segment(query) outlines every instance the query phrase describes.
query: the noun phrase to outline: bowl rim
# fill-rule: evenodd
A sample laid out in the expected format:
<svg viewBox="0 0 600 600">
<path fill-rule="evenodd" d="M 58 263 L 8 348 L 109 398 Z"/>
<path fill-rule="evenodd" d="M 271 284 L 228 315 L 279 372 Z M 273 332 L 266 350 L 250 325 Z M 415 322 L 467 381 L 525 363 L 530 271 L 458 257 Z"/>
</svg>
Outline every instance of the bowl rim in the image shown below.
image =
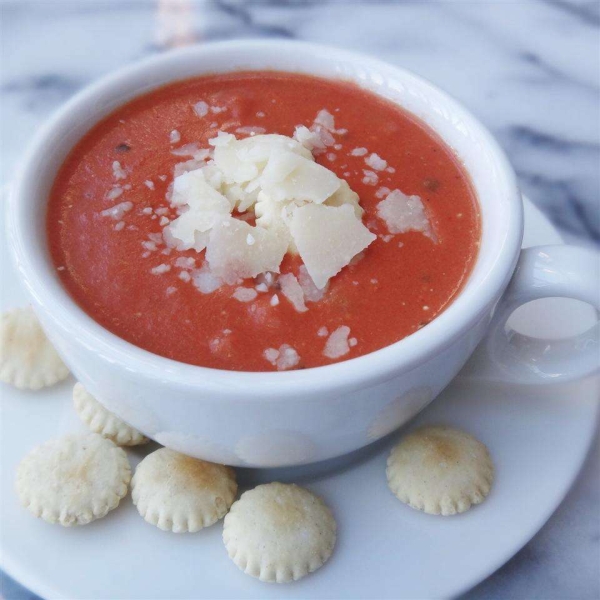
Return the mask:
<svg viewBox="0 0 600 600">
<path fill-rule="evenodd" d="M 514 172 L 501 148 L 489 131 L 461 104 L 434 84 L 410 71 L 360 53 L 329 46 L 289 40 L 231 40 L 190 46 L 147 58 L 110 73 L 80 91 L 58 110 L 40 130 L 26 152 L 8 201 L 8 228 L 10 247 L 25 284 L 38 309 L 66 334 L 74 337 L 101 356 L 138 377 L 161 381 L 182 389 L 192 388 L 215 392 L 234 389 L 243 390 L 245 398 L 298 394 L 335 389 L 339 391 L 366 387 L 402 372 L 408 372 L 449 347 L 480 320 L 499 297 L 510 279 L 520 251 L 523 229 L 523 208 Z M 27 194 L 29 170 L 51 135 L 67 124 L 74 109 L 93 100 L 101 93 L 121 84 L 133 75 L 169 64 L 182 58 L 206 53 L 237 50 L 245 53 L 275 49 L 320 54 L 330 60 L 342 60 L 359 63 L 362 67 L 427 87 L 463 118 L 490 150 L 511 191 L 508 201 L 509 211 L 499 247 L 491 267 L 478 282 L 468 280 L 459 294 L 445 310 L 426 326 L 395 343 L 370 353 L 333 364 L 299 370 L 275 372 L 255 372 L 224 370 L 182 363 L 147 351 L 108 331 L 87 314 L 55 279 L 55 275 L 36 266 L 35 251 L 28 242 L 31 215 L 24 214 L 24 203 L 19 200 Z"/>
</svg>

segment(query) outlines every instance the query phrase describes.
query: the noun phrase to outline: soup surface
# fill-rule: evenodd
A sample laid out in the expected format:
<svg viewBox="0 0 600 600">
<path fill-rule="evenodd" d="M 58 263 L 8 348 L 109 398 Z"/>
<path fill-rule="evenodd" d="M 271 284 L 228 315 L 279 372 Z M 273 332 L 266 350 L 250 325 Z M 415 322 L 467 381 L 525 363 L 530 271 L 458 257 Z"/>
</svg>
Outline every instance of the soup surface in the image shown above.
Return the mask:
<svg viewBox="0 0 600 600">
<path fill-rule="evenodd" d="M 362 355 L 394 343 L 429 323 L 453 301 L 469 274 L 476 259 L 480 234 L 480 219 L 475 195 L 465 170 L 449 148 L 428 127 L 397 106 L 351 83 L 276 72 L 240 72 L 192 79 L 168 85 L 128 102 L 95 126 L 73 149 L 58 173 L 49 198 L 46 226 L 51 254 L 63 284 L 80 306 L 102 326 L 124 339 L 153 353 L 191 364 L 222 369 L 253 371 L 314 367 Z M 299 312 L 282 292 L 278 280 L 244 281 L 244 287 L 260 286 L 251 300 L 236 292 L 240 285 L 223 285 L 205 294 L 195 283 L 206 252 L 176 250 L 163 243 L 162 228 L 178 214 L 168 199 L 176 165 L 189 160 L 197 148 L 210 148 L 208 141 L 222 130 L 243 137 L 267 132 L 292 136 L 297 125 L 313 126 L 317 115 L 325 109 L 336 121 L 326 134 L 327 148 L 314 158 L 344 180 L 360 196 L 364 224 L 378 237 L 358 256 L 330 280 L 322 299 L 306 303 L 307 310 Z M 378 213 L 377 206 L 395 189 L 420 198 L 431 227 L 430 236 L 415 230 L 394 234 Z M 298 274 L 301 258 L 286 253 L 280 272 Z M 341 353 L 325 351 L 333 331 L 341 343 Z M 275 360 L 290 346 L 293 359 L 288 363 Z"/>
</svg>

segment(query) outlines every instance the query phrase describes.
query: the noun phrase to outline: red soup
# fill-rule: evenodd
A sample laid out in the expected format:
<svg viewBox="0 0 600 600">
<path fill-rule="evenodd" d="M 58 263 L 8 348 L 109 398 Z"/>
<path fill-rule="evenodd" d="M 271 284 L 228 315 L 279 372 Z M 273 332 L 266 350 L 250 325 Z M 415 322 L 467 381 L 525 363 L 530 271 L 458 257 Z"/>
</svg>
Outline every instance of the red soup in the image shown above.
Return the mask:
<svg viewBox="0 0 600 600">
<path fill-rule="evenodd" d="M 352 83 L 277 72 L 242 72 L 191 79 L 168 85 L 130 101 L 97 124 L 74 148 L 58 172 L 49 200 L 46 226 L 51 254 L 63 284 L 82 309 L 108 330 L 143 349 L 181 362 L 221 369 L 255 371 L 314 367 L 356 357 L 390 345 L 424 327 L 454 300 L 472 270 L 479 246 L 480 220 L 474 191 L 463 166 L 438 136 L 411 114 Z M 274 133 L 298 139 L 293 151 L 315 161 L 307 185 L 320 177 L 344 180 L 360 199 L 356 218 L 345 235 L 332 243 L 327 229 L 311 231 L 319 216 L 307 225 L 311 238 L 322 236 L 316 258 L 309 264 L 298 237 L 299 254 L 290 246 L 278 265 L 253 277 L 219 277 L 211 247 L 213 231 L 196 225 L 192 248 L 165 233 L 183 213 L 206 205 L 208 195 L 188 196 L 189 207 L 176 202 L 178 177 L 202 168 L 205 180 L 210 170 L 217 205 L 227 195 L 232 205 L 229 222 L 218 226 L 240 225 L 249 249 L 261 243 L 256 195 L 269 167 L 255 161 L 252 173 L 229 180 L 215 167 L 220 140 L 232 144 Z M 369 236 L 361 252 L 345 251 L 343 268 L 316 287 L 315 266 L 362 236 Z M 296 186 L 290 206 L 294 210 L 308 202 Z M 268 161 L 278 160 L 278 147 L 268 143 Z M 236 205 L 237 193 L 249 207 Z"/>
</svg>

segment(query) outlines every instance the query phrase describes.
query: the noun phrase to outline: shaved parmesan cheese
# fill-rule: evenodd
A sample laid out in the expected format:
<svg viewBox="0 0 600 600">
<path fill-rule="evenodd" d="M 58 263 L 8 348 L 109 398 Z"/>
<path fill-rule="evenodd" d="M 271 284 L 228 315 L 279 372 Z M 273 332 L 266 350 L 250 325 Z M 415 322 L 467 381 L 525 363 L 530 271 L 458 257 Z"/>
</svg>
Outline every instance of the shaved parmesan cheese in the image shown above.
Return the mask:
<svg viewBox="0 0 600 600">
<path fill-rule="evenodd" d="M 196 170 L 181 175 L 174 180 L 173 194 L 171 201 L 173 205 L 187 206 L 188 210 L 168 225 L 168 235 L 178 241 L 176 247 L 180 250 L 197 247 L 199 241 L 206 243 L 207 239 L 198 240 L 196 234 L 207 232 L 220 220 L 229 217 L 231 206 L 229 201 L 206 182 L 202 170 Z"/>
<path fill-rule="evenodd" d="M 212 275 L 231 286 L 242 279 L 269 272 L 277 273 L 285 251 L 296 252 L 298 239 L 304 244 L 304 266 L 299 273 L 300 281 L 293 275 L 283 276 L 282 291 L 299 312 L 306 310 L 305 299 L 315 301 L 321 298 L 328 279 L 334 275 L 371 242 L 373 237 L 360 220 L 363 213 L 357 194 L 331 171 L 315 162 L 310 151 L 297 140 L 274 134 L 256 135 L 240 140 L 228 133 L 220 132 L 208 142 L 214 148 L 212 161 L 202 162 L 199 158 L 208 158 L 208 150 L 199 148 L 196 144 L 187 144 L 173 151 L 179 155 L 191 154 L 194 158 L 176 166 L 176 177 L 167 191 L 167 197 L 180 216 L 169 222 L 171 215 L 167 209 L 161 215 L 160 225 L 165 225 L 161 239 L 168 247 L 163 251 L 194 249 L 198 252 L 206 248 L 206 259 Z M 314 124 L 315 131 L 297 128 L 298 138 L 326 134 L 330 137 L 335 130 L 332 114 L 321 110 Z M 255 228 L 245 222 L 253 218 L 257 221 Z M 234 209 L 241 213 L 239 218 L 231 218 Z M 195 278 L 202 282 L 206 279 L 203 272 Z M 323 203 L 324 212 L 314 212 Z"/>
<path fill-rule="evenodd" d="M 203 101 L 200 101 L 193 105 L 194 112 L 200 117 L 203 117 L 207 115 L 209 111 L 209 107 L 207 103 Z"/>
<path fill-rule="evenodd" d="M 288 226 L 286 222 L 286 216 L 287 212 L 285 203 L 278 202 L 274 200 L 264 192 L 262 191 L 258 194 L 256 203 L 254 207 L 256 218 L 256 225 L 267 229 L 286 241 L 287 245 L 287 251 L 297 255 L 297 250 L 289 232 Z"/>
<path fill-rule="evenodd" d="M 175 266 L 184 269 L 191 269 L 195 268 L 195 259 L 192 257 L 178 257 L 175 261 Z"/>
<path fill-rule="evenodd" d="M 352 156 L 363 156 L 367 154 L 368 152 L 368 150 L 367 149 L 363 147 L 359 147 L 352 150 L 351 153 Z"/>
<path fill-rule="evenodd" d="M 367 185 L 375 185 L 377 184 L 379 179 L 377 173 L 371 170 L 364 169 L 363 172 L 364 176 L 362 180 L 363 183 Z"/>
<path fill-rule="evenodd" d="M 223 281 L 212 273 L 207 263 L 204 263 L 201 268 L 193 272 L 192 276 L 193 284 L 201 293 L 210 294 L 219 288 L 223 283 Z M 183 274 L 183 271 L 180 276 Z"/>
<path fill-rule="evenodd" d="M 275 234 L 261 227 L 253 227 L 238 219 L 229 218 L 218 223 L 211 231 L 206 253 L 206 258 L 212 272 L 229 284 L 233 284 L 240 278 L 254 277 L 267 271 L 279 272 L 279 267 L 287 248 L 287 242 Z M 250 233 L 257 242 L 251 246 L 247 244 L 247 238 Z"/>
<path fill-rule="evenodd" d="M 303 290 L 295 276 L 290 273 L 280 275 L 278 280 L 281 286 L 281 290 L 283 294 L 290 302 L 298 312 L 305 312 L 308 310 L 305 304 Z"/>
<path fill-rule="evenodd" d="M 171 198 L 171 204 L 182 206 L 189 206 L 190 210 L 199 211 L 206 213 L 215 212 L 222 214 L 229 214 L 231 206 L 227 198 L 215 190 L 215 188 L 206 181 L 205 173 L 204 169 L 198 169 L 176 177 L 173 183 L 173 194 Z M 199 231 L 206 231 L 206 229 L 199 228 Z"/>
<path fill-rule="evenodd" d="M 130 211 L 133 207 L 133 202 L 127 201 L 116 205 L 108 209 L 101 211 L 100 215 L 109 217 L 115 220 L 120 221 L 126 212 Z"/>
<path fill-rule="evenodd" d="M 176 164 L 174 168 L 174 177 L 176 178 L 183 174 L 187 172 L 196 170 L 201 168 L 206 165 L 204 161 L 194 158 L 187 161 L 181 162 Z"/>
<path fill-rule="evenodd" d="M 237 287 L 232 295 L 232 297 L 241 302 L 249 302 L 255 299 L 258 296 L 257 291 L 251 288 Z"/>
<path fill-rule="evenodd" d="M 335 145 L 335 139 L 330 131 L 329 131 L 321 125 L 313 125 L 310 130 L 313 131 L 318 135 L 321 142 L 322 147 L 326 148 Z M 318 148 L 314 148 L 313 152 L 316 154 L 319 154 L 323 151 Z"/>
<path fill-rule="evenodd" d="M 113 176 L 115 180 L 119 180 L 124 179 L 128 176 L 126 172 L 121 166 L 120 162 L 115 160 L 112 164 L 112 166 Z"/>
<path fill-rule="evenodd" d="M 235 140 L 235 136 L 231 134 L 221 131 L 219 131 L 216 138 L 209 139 L 209 144 L 214 147 L 221 146 L 226 146 L 233 140 Z"/>
<path fill-rule="evenodd" d="M 343 134 L 347 134 L 347 129 L 335 129 L 334 116 L 325 109 L 322 109 L 317 115 L 314 122 L 315 126 L 321 126 L 332 133 Z"/>
<path fill-rule="evenodd" d="M 141 244 L 146 250 L 151 251 L 156 251 L 157 249 L 156 243 L 152 241 L 142 241 Z"/>
<path fill-rule="evenodd" d="M 377 204 L 377 216 L 384 221 L 389 231 L 393 234 L 404 233 L 411 230 L 421 232 L 435 241 L 435 236 L 425 211 L 424 205 L 418 196 L 408 196 L 396 189 L 391 192 L 386 198 Z"/>
<path fill-rule="evenodd" d="M 268 362 L 269 362 L 279 370 L 284 370 L 295 367 L 299 363 L 300 358 L 296 350 L 288 344 L 284 344 L 280 346 L 279 350 L 273 348 L 269 348 L 264 351 L 263 355 Z"/>
<path fill-rule="evenodd" d="M 375 153 L 373 153 L 365 159 L 365 163 L 370 167 L 376 171 L 381 171 L 387 168 L 387 161 L 384 160 Z"/>
<path fill-rule="evenodd" d="M 170 133 L 170 143 L 172 144 L 177 143 L 181 140 L 181 136 L 179 131 L 177 130 L 172 130 Z"/>
<path fill-rule="evenodd" d="M 350 328 L 346 326 L 340 326 L 331 334 L 327 340 L 323 354 L 330 359 L 336 359 L 348 353 L 350 349 L 348 341 L 348 337 L 350 333 Z"/>
<path fill-rule="evenodd" d="M 303 292 L 305 301 L 318 302 L 323 296 L 327 290 L 328 284 L 322 289 L 317 288 L 304 265 L 299 266 L 298 280 Z"/>
<path fill-rule="evenodd" d="M 325 151 L 327 147 L 317 132 L 309 130 L 306 126 L 297 126 L 292 137 L 300 143 L 311 152 L 316 151 Z"/>
<path fill-rule="evenodd" d="M 123 194 L 123 188 L 117 185 L 116 184 L 106 195 L 106 199 L 110 200 L 114 200 L 119 197 Z"/>
<path fill-rule="evenodd" d="M 327 337 L 329 334 L 327 327 L 323 326 L 317 331 L 317 336 L 322 337 Z"/>
<path fill-rule="evenodd" d="M 201 152 L 202 149 L 199 147 L 197 143 L 189 143 L 177 148 L 171 150 L 171 154 L 178 156 L 195 156 L 200 153 L 203 157 L 206 151 Z"/>
<path fill-rule="evenodd" d="M 311 201 L 317 203 L 322 203 L 330 196 L 335 193 L 340 186 L 340 181 L 333 172 L 313 161 L 287 151 L 272 154 L 261 178 L 261 185 L 263 190 L 276 201 L 291 200 Z"/>
<path fill-rule="evenodd" d="M 292 347 L 284 343 L 279 350 L 279 357 L 277 361 L 277 366 L 278 370 L 284 370 L 292 368 L 296 366 L 300 361 L 300 357 L 297 351 Z"/>
<path fill-rule="evenodd" d="M 237 141 L 234 135 L 220 133 L 217 137 L 212 139 L 208 142 L 215 147 L 214 158 L 216 166 L 221 170 L 226 178 L 233 183 L 245 183 L 258 178 L 271 155 L 284 151 L 301 154 L 312 161 L 312 155 L 300 144 L 294 140 L 285 136 L 273 134 L 265 135 L 258 135 Z"/>
<path fill-rule="evenodd" d="M 386 196 L 391 192 L 390 188 L 383 186 L 382 186 L 375 192 L 375 196 L 378 198 L 382 198 Z"/>
<path fill-rule="evenodd" d="M 151 273 L 156 275 L 158 274 L 162 274 L 171 270 L 171 266 L 163 263 L 151 269 Z"/>
<path fill-rule="evenodd" d="M 153 190 L 155 189 L 155 187 L 154 183 L 150 180 L 146 180 L 145 182 L 144 180 L 144 184 L 148 189 Z"/>
<path fill-rule="evenodd" d="M 275 365 L 278 357 L 279 357 L 279 350 L 278 350 L 274 348 L 269 348 L 264 351 L 263 355 L 271 364 Z"/>
<path fill-rule="evenodd" d="M 291 233 L 306 268 L 317 288 L 323 289 L 329 280 L 348 264 L 353 257 L 367 247 L 376 237 L 362 223 L 356 216 L 352 206 L 346 205 L 335 207 L 313 204 L 307 204 L 294 210 L 289 225 Z"/>
<path fill-rule="evenodd" d="M 326 110 L 327 109 L 322 109 L 317 115 L 314 122 L 317 124 L 321 125 L 327 129 L 331 131 L 335 131 L 335 126 L 334 119 L 333 115 Z"/>
<path fill-rule="evenodd" d="M 324 204 L 328 206 L 340 206 L 344 204 L 348 204 L 352 206 L 355 214 L 358 219 L 361 219 L 364 211 L 360 205 L 360 200 L 358 194 L 353 191 L 345 180 L 340 180 L 340 186 L 336 192 L 326 200 Z"/>
<path fill-rule="evenodd" d="M 163 236 L 159 233 L 155 233 L 153 232 L 148 234 L 148 238 L 155 243 L 160 245 L 163 241 Z"/>
<path fill-rule="evenodd" d="M 275 294 L 271 297 L 270 301 L 270 305 L 273 306 L 273 307 L 278 305 L 279 303 L 279 297 Z"/>
</svg>

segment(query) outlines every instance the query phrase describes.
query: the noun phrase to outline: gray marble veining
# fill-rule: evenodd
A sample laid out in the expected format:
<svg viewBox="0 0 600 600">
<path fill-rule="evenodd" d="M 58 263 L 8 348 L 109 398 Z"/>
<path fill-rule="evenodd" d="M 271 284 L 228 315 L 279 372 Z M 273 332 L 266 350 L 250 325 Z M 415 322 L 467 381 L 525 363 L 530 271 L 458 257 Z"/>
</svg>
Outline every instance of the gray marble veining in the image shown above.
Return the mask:
<svg viewBox="0 0 600 600">
<path fill-rule="evenodd" d="M 323 42 L 364 51 L 415 71 L 437 83 L 466 104 L 495 133 L 514 164 L 525 193 L 547 213 L 568 239 L 600 245 L 600 54 L 598 50 L 600 10 L 598 2 L 525 1 L 521 2 L 445 2 L 263 1 L 215 0 L 192 3 L 173 0 L 169 9 L 158 10 L 156 2 L 5 2 L 3 6 L 3 65 L 0 82 L 3 119 L 2 181 L 7 182 L 28 139 L 44 117 L 82 86 L 122 64 L 178 44 L 239 37 L 284 37 Z"/>
<path fill-rule="evenodd" d="M 80 88 L 119 66 L 177 45 L 243 37 L 281 37 L 320 42 L 362 51 L 413 70 L 441 86 L 469 107 L 497 136 L 517 171 L 523 190 L 551 219 L 569 241 L 600 246 L 600 3 L 596 1 L 539 0 L 465 2 L 290 0 L 286 2 L 272 0 L 156 1 L 5 1 L 1 2 L 0 128 L 0 183 L 9 184 L 27 143 L 46 117 Z M 467 595 L 470 600 L 488 598 L 591 599 L 600 598 L 600 447 L 597 443 L 581 475 L 563 505 L 532 542 L 502 569 Z M 6 579 L 0 580 L 3 598 L 29 599 L 28 593 Z"/>
</svg>

